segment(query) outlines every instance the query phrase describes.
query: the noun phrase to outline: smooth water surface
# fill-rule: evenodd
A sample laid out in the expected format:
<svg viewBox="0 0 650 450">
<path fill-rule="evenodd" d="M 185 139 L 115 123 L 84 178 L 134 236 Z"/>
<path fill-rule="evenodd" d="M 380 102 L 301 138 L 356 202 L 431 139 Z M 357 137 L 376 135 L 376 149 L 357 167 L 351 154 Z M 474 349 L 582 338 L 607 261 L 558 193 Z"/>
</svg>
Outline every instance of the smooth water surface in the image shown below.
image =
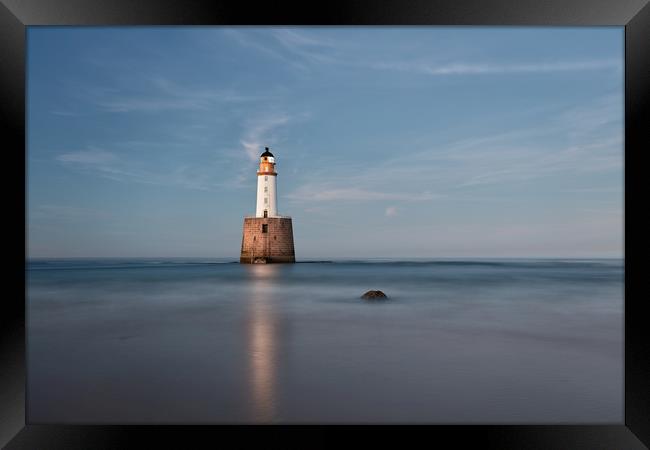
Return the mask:
<svg viewBox="0 0 650 450">
<path fill-rule="evenodd" d="M 623 260 L 336 261 L 274 265 L 242 265 L 225 260 L 187 259 L 82 260 L 32 260 L 27 263 L 28 363 L 28 416 L 30 423 L 597 423 L 623 422 Z M 382 289 L 390 299 L 371 303 L 358 298 L 369 289 Z"/>
</svg>

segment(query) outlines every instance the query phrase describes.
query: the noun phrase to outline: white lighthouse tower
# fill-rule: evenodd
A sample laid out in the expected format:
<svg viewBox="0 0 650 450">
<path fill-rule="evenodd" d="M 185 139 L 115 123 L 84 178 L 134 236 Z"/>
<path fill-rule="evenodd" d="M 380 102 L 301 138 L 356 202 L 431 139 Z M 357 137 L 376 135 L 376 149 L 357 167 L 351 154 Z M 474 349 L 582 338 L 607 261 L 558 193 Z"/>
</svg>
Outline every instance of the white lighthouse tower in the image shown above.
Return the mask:
<svg viewBox="0 0 650 450">
<path fill-rule="evenodd" d="M 261 154 L 259 169 L 257 173 L 258 180 L 257 187 L 256 217 L 278 217 L 277 210 L 276 180 L 277 174 L 275 171 L 275 160 L 273 154 L 269 151 L 268 147 L 265 147 L 265 152 Z"/>
</svg>

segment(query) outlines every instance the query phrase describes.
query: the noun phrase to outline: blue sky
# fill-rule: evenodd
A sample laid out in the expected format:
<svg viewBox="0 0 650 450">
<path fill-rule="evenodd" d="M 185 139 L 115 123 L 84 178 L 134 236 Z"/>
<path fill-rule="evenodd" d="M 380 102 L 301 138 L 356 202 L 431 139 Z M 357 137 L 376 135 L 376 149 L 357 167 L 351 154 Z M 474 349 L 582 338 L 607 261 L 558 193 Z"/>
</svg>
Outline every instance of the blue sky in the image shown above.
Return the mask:
<svg viewBox="0 0 650 450">
<path fill-rule="evenodd" d="M 623 257 L 623 28 L 421 27 L 148 27 L 104 28 L 28 27 L 27 220 L 29 257 L 124 256 L 172 256 L 239 257 L 243 216 L 254 214 L 257 158 L 267 145 L 277 157 L 279 214 L 293 216 L 296 258 L 380 257 Z"/>
</svg>

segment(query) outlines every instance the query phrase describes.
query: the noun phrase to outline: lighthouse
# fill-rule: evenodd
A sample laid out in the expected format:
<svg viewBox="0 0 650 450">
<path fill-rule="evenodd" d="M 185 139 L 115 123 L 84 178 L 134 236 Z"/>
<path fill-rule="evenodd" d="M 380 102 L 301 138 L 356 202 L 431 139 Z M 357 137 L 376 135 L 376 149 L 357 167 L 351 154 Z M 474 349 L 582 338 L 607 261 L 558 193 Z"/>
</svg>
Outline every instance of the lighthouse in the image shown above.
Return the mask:
<svg viewBox="0 0 650 450">
<path fill-rule="evenodd" d="M 274 156 L 266 146 L 264 151 L 260 156 L 259 168 L 257 172 L 257 191 L 255 216 L 248 216 L 244 218 L 243 234 L 240 258 L 240 263 L 246 264 L 253 263 L 291 263 L 295 262 L 292 222 L 291 217 L 279 215 L 277 209 L 277 173 L 275 169 L 276 164 Z"/>
</svg>

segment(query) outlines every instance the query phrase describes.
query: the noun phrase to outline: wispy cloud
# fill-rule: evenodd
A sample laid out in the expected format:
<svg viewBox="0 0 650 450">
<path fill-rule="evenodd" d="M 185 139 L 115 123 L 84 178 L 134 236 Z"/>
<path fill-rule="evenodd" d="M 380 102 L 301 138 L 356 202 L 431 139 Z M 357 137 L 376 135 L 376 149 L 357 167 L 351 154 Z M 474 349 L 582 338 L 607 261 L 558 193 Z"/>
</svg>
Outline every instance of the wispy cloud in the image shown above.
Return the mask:
<svg viewBox="0 0 650 450">
<path fill-rule="evenodd" d="M 431 200 L 442 196 L 427 191 L 415 193 L 398 192 L 396 193 L 376 191 L 353 187 L 343 188 L 333 188 L 326 185 L 309 183 L 301 187 L 295 191 L 287 195 L 286 198 L 296 201 L 364 201 L 387 200 L 418 201 Z"/>
<path fill-rule="evenodd" d="M 71 117 L 77 117 L 82 115 L 84 114 L 76 112 L 61 110 L 53 110 L 49 112 L 54 115 L 60 116 Z"/>
<path fill-rule="evenodd" d="M 76 151 L 61 154 L 56 157 L 57 160 L 63 163 L 89 165 L 102 165 L 116 161 L 116 155 L 110 152 L 95 148 L 91 148 L 86 150 Z"/>
<path fill-rule="evenodd" d="M 117 142 L 113 146 L 115 151 L 109 151 L 95 147 L 64 152 L 55 156 L 55 160 L 72 170 L 96 174 L 115 181 L 174 186 L 191 189 L 210 190 L 221 188 L 240 188 L 249 186 L 251 162 L 257 162 L 260 154 L 265 146 L 271 147 L 281 139 L 278 130 L 294 121 L 299 121 L 309 117 L 307 113 L 289 115 L 282 112 L 264 113 L 243 120 L 239 146 L 225 147 L 191 155 L 194 162 L 189 162 L 173 167 L 165 168 L 163 163 L 159 161 L 152 165 L 148 157 L 149 153 L 141 150 L 157 146 L 187 146 L 187 142 L 181 143 L 168 142 L 128 141 Z M 234 166 L 230 177 L 217 176 L 216 164 L 222 164 L 227 160 Z M 179 138 L 178 131 L 169 133 Z M 203 146 L 209 146 L 210 142 L 203 142 Z"/>
<path fill-rule="evenodd" d="M 108 218 L 112 215 L 106 211 L 88 208 L 64 205 L 43 204 L 30 208 L 28 215 L 29 222 L 45 220 L 49 221 L 54 220 L 74 220 L 76 221 L 86 219 L 104 219 Z"/>
<path fill-rule="evenodd" d="M 435 64 L 418 61 L 392 61 L 378 62 L 369 64 L 372 68 L 380 69 L 415 72 L 431 75 L 467 75 L 500 74 L 535 73 L 613 69 L 620 69 L 623 61 L 613 60 L 592 60 L 590 61 L 553 61 L 542 63 L 509 64 L 505 63 L 476 63 L 456 62 L 441 64 Z"/>
<path fill-rule="evenodd" d="M 508 74 L 528 74 L 577 71 L 622 70 L 623 60 L 607 59 L 586 60 L 578 61 L 552 60 L 541 62 L 514 63 L 487 61 L 483 62 L 468 61 L 461 59 L 443 62 L 429 61 L 420 59 L 394 60 L 389 59 L 380 61 L 357 55 L 349 51 L 349 43 L 342 39 L 334 39 L 306 31 L 289 28 L 275 28 L 262 33 L 249 30 L 224 30 L 225 34 L 235 39 L 239 44 L 257 50 L 270 57 L 281 60 L 291 66 L 304 71 L 315 65 L 336 65 L 340 67 L 409 72 L 435 76 Z"/>
<path fill-rule="evenodd" d="M 468 196 L 487 185 L 510 186 L 514 189 L 525 183 L 536 183 L 554 176 L 571 177 L 581 175 L 622 170 L 623 160 L 622 128 L 617 125 L 619 111 L 601 98 L 570 111 L 571 120 L 566 120 L 568 112 L 535 127 L 463 139 L 443 145 L 435 145 L 420 151 L 396 148 L 392 153 L 399 156 L 382 160 L 373 160 L 361 166 L 352 166 L 346 161 L 328 163 L 327 169 L 321 169 L 316 163 L 311 178 L 285 197 L 295 202 L 324 201 L 424 201 L 448 197 L 469 200 Z M 565 138 L 568 143 L 551 143 L 559 138 Z M 578 128 L 585 131 L 580 133 L 573 132 Z M 594 108 L 604 110 L 594 114 Z M 402 157 L 403 152 L 409 154 L 408 158 Z"/>
<path fill-rule="evenodd" d="M 332 51 L 345 46 L 342 42 L 337 42 L 327 39 L 321 37 L 317 38 L 312 35 L 290 29 L 276 29 L 271 32 L 273 36 L 280 45 L 290 52 L 299 57 L 310 62 L 331 64 L 340 62 L 340 59 L 333 56 Z"/>
<path fill-rule="evenodd" d="M 624 187 L 621 183 L 621 186 L 597 187 L 589 187 L 568 189 L 564 190 L 567 192 L 582 193 L 599 193 L 597 194 L 606 193 L 622 193 Z"/>
<path fill-rule="evenodd" d="M 623 164 L 622 143 L 621 138 L 614 138 L 608 141 L 591 144 L 579 144 L 562 147 L 558 149 L 547 149 L 531 144 L 529 148 L 521 144 L 510 147 L 505 142 L 502 153 L 497 149 L 489 149 L 483 152 L 479 149 L 474 149 L 475 156 L 471 165 L 475 168 L 473 175 L 468 176 L 466 180 L 456 186 L 465 187 L 489 184 L 528 181 L 560 173 L 575 174 L 589 172 L 620 170 Z M 518 149 L 518 154 L 512 153 L 512 148 Z"/>
<path fill-rule="evenodd" d="M 610 216 L 614 216 L 618 218 L 623 219 L 623 212 L 621 208 L 609 207 L 611 208 L 582 208 L 579 210 L 583 212 L 592 213 L 598 215 Z"/>
<path fill-rule="evenodd" d="M 271 34 L 286 47 L 291 49 L 302 48 L 335 48 L 340 47 L 341 43 L 330 38 L 326 38 L 322 36 L 317 37 L 307 34 L 303 31 L 297 31 L 296 29 L 283 28 L 271 30 Z"/>
<path fill-rule="evenodd" d="M 339 55 L 341 49 L 345 48 L 345 42 L 317 36 L 312 33 L 286 28 L 275 28 L 264 32 L 249 30 L 237 30 L 229 29 L 222 32 L 232 38 L 241 45 L 255 50 L 271 58 L 282 61 L 289 67 L 303 71 L 308 71 L 313 64 L 344 64 L 345 60 Z"/>
<path fill-rule="evenodd" d="M 222 186 L 224 182 L 217 182 L 212 178 L 211 173 L 204 165 L 191 166 L 187 164 L 164 171 L 156 171 L 149 169 L 150 163 L 141 163 L 102 149 L 92 148 L 85 150 L 74 151 L 60 154 L 54 158 L 60 163 L 73 170 L 92 174 L 116 181 L 158 185 L 177 186 L 188 189 L 209 190 Z"/>
<path fill-rule="evenodd" d="M 277 128 L 288 123 L 290 119 L 288 115 L 281 113 L 275 114 L 267 115 L 250 121 L 246 124 L 243 136 L 240 142 L 243 148 L 245 153 L 250 161 L 257 161 L 262 150 L 265 146 L 269 146 L 277 141 L 273 133 Z"/>
<path fill-rule="evenodd" d="M 385 215 L 389 217 L 394 216 L 397 214 L 397 208 L 393 206 L 389 206 L 391 207 L 387 207 L 385 211 Z"/>
<path fill-rule="evenodd" d="M 605 96 L 593 100 L 588 106 L 580 105 L 570 108 L 558 115 L 558 122 L 564 124 L 568 128 L 568 136 L 574 139 L 579 139 L 585 137 L 592 137 L 600 134 L 609 132 L 612 126 L 618 126 L 622 131 L 624 116 L 624 111 L 623 96 L 618 94 Z"/>
<path fill-rule="evenodd" d="M 253 49 L 273 59 L 281 61 L 289 66 L 302 71 L 307 70 L 307 66 L 299 61 L 285 54 L 282 49 L 278 48 L 277 43 L 269 45 L 268 40 L 261 38 L 254 34 L 252 34 L 248 31 L 244 31 L 232 29 L 223 29 L 223 34 L 230 37 L 242 46 Z"/>
<path fill-rule="evenodd" d="M 261 95 L 244 94 L 228 89 L 216 89 L 185 86 L 164 78 L 158 77 L 151 79 L 146 90 L 135 93 L 129 93 L 129 90 L 92 90 L 92 96 L 96 105 L 101 109 L 107 112 L 154 112 L 174 110 L 208 110 L 220 104 L 231 103 L 254 102 L 274 98 L 269 94 Z"/>
<path fill-rule="evenodd" d="M 579 106 L 571 107 L 534 127 L 462 140 L 434 149 L 415 153 L 412 157 L 414 164 L 406 164 L 417 175 L 422 170 L 414 165 L 432 164 L 428 173 L 436 179 L 444 181 L 448 186 L 467 187 L 489 184 L 499 184 L 533 180 L 558 174 L 579 174 L 621 170 L 623 163 L 622 109 L 615 96 L 606 96 Z M 405 165 L 401 158 L 387 163 L 399 167 Z M 551 142 L 559 138 L 566 140 L 564 144 Z"/>
</svg>

